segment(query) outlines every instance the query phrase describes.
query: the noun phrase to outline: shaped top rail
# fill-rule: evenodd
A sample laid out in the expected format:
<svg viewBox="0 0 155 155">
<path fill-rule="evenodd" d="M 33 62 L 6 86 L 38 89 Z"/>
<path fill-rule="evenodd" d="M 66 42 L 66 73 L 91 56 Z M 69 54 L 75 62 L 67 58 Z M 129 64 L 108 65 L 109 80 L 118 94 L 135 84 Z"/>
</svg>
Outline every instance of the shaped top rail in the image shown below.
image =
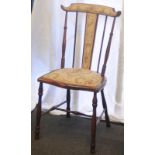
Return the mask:
<svg viewBox="0 0 155 155">
<path fill-rule="evenodd" d="M 65 11 L 74 12 L 84 12 L 98 14 L 102 14 L 108 16 L 115 17 L 120 16 L 121 12 L 122 11 L 115 11 L 115 9 L 114 8 L 102 5 L 89 4 L 83 3 L 72 3 L 70 6 L 66 7 L 62 5 L 61 4 L 61 8 Z"/>
</svg>

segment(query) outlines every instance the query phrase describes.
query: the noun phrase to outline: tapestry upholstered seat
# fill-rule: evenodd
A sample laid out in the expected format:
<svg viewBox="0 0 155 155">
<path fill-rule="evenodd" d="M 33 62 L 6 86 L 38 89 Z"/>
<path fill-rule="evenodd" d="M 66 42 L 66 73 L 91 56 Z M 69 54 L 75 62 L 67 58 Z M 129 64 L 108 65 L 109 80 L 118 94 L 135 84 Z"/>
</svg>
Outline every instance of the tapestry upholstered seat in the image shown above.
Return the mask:
<svg viewBox="0 0 155 155">
<path fill-rule="evenodd" d="M 83 115 L 91 118 L 91 141 L 90 148 L 91 154 L 95 152 L 96 127 L 96 126 L 100 121 L 102 119 L 102 115 L 105 114 L 106 127 L 110 127 L 110 120 L 108 114 L 108 110 L 104 94 L 104 88 L 106 81 L 105 74 L 107 62 L 109 56 L 112 39 L 116 18 L 116 17 L 120 16 L 121 12 L 119 11 L 115 11 L 115 9 L 107 6 L 101 5 L 88 4 L 78 3 L 74 3 L 67 7 L 61 6 L 62 10 L 65 11 L 64 31 L 63 36 L 62 50 L 61 60 L 61 67 L 46 74 L 38 78 L 38 82 L 40 83 L 38 93 L 39 97 L 37 107 L 36 121 L 35 132 L 35 139 L 39 139 L 40 133 L 40 121 L 42 116 L 53 110 L 60 110 L 66 112 L 66 117 L 69 118 L 71 113 L 79 115 Z M 92 115 L 87 115 L 77 111 L 72 111 L 70 107 L 70 97 L 71 99 L 70 90 L 76 90 L 89 91 L 93 92 L 94 96 L 92 102 Z M 63 88 L 67 90 L 66 96 L 66 100 L 56 105 L 55 105 L 45 112 L 42 113 L 41 109 L 42 105 L 43 85 L 44 83 L 56 86 Z M 82 60 L 81 68 L 75 68 L 75 61 L 77 41 L 78 26 L 81 26 L 81 29 L 84 29 L 84 42 L 82 45 L 83 52 L 82 56 Z M 69 29 L 67 24 L 70 17 L 68 14 L 71 14 L 75 16 L 75 28 L 70 30 L 73 30 L 73 44 L 68 45 L 73 47 L 73 52 L 70 50 L 72 52 L 71 56 L 67 58 L 65 53 L 69 52 L 65 46 L 68 46 L 67 37 L 67 33 Z M 99 44 L 96 46 L 100 47 L 99 55 L 97 54 L 93 54 L 95 43 L 96 34 L 98 27 L 99 22 L 101 24 L 100 28 L 101 32 L 100 42 L 96 42 Z M 96 116 L 97 100 L 97 93 L 101 93 L 102 102 L 103 110 L 99 117 Z M 78 23 L 79 14 L 84 14 L 86 18 L 85 25 Z M 93 58 L 92 57 L 98 58 L 97 66 L 93 66 L 97 68 L 96 71 L 92 70 L 92 62 Z M 72 65 L 67 68 L 65 66 L 65 59 L 71 59 Z M 67 102 L 66 109 L 58 108 Z M 104 36 L 108 33 L 108 40 L 104 42 Z M 103 49 L 105 50 L 104 55 L 102 53 Z M 107 23 L 110 19 L 110 24 L 108 25 Z M 107 25 L 110 27 L 108 30 L 107 32 Z M 100 59 L 103 55 L 105 59 Z M 59 50 L 52 52 L 61 52 Z M 103 44 L 105 47 L 107 48 L 103 48 Z M 100 66 L 100 61 L 102 63 Z"/>
<path fill-rule="evenodd" d="M 95 91 L 99 89 L 104 85 L 106 81 L 104 77 L 101 76 L 101 74 L 95 72 L 87 69 L 71 68 L 66 68 L 62 69 L 56 70 L 44 75 L 38 79 L 38 81 L 55 85 L 57 86 L 62 85 L 64 87 L 69 87 L 73 89 L 88 89 L 92 91 Z"/>
</svg>

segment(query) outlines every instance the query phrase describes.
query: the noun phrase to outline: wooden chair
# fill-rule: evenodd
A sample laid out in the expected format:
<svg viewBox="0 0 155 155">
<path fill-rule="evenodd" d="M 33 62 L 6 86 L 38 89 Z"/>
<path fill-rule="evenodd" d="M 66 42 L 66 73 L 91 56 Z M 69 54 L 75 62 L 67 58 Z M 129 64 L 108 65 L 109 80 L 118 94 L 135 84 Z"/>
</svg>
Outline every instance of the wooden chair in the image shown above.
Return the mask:
<svg viewBox="0 0 155 155">
<path fill-rule="evenodd" d="M 67 7 L 61 6 L 62 9 L 66 12 L 65 17 L 64 30 L 62 48 L 61 69 L 55 70 L 42 76 L 38 78 L 38 82 L 40 82 L 39 91 L 38 90 L 39 100 L 37 106 L 36 122 L 35 133 L 35 139 L 39 139 L 40 123 L 41 116 L 42 116 L 51 111 L 56 109 L 57 110 L 65 111 L 68 119 L 71 113 L 79 115 L 84 115 L 92 118 L 91 121 L 91 142 L 90 149 L 91 153 L 95 153 L 96 124 L 98 124 L 104 112 L 105 112 L 106 127 L 110 127 L 110 122 L 108 114 L 108 111 L 103 90 L 106 82 L 105 74 L 107 61 L 108 60 L 112 38 L 116 18 L 122 13 L 120 11 L 116 12 L 114 8 L 109 7 L 101 5 L 88 4 L 78 3 L 74 3 Z M 56 86 L 67 89 L 66 101 L 54 106 L 47 111 L 41 114 L 41 103 L 43 92 L 43 83 L 44 83 Z M 92 102 L 93 112 L 92 116 L 87 115 L 80 112 L 70 110 L 70 91 L 71 89 L 75 90 L 79 90 L 88 91 L 94 92 L 94 96 Z M 76 41 L 78 16 L 79 13 L 86 13 L 86 18 L 85 31 L 84 42 L 82 62 L 81 68 L 74 68 L 75 54 Z M 75 24 L 74 38 L 73 53 L 73 62 L 71 68 L 65 68 L 65 53 L 66 47 L 67 25 L 67 21 L 68 13 L 72 13 L 73 11 L 76 15 Z M 91 71 L 91 66 L 95 37 L 98 21 L 99 16 L 105 16 L 105 21 L 103 21 L 103 32 L 102 36 L 98 62 L 97 71 Z M 99 72 L 99 68 L 102 50 L 103 43 L 105 34 L 108 17 L 113 18 L 113 20 L 105 54 L 103 66 L 100 74 Z M 97 93 L 100 92 L 102 99 L 103 111 L 98 120 L 96 116 L 97 100 Z M 66 109 L 59 108 L 62 104 L 67 103 Z"/>
</svg>

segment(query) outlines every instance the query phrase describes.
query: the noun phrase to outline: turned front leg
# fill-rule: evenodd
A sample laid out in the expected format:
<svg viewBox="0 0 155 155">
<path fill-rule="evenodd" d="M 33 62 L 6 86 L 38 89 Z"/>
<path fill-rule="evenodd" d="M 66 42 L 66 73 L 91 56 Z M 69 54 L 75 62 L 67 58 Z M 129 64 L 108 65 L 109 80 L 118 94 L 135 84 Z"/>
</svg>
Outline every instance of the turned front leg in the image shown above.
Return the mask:
<svg viewBox="0 0 155 155">
<path fill-rule="evenodd" d="M 91 123 L 91 148 L 90 149 L 91 153 L 95 153 L 95 145 L 96 141 L 95 143 L 96 139 L 96 114 L 97 100 L 97 93 L 94 93 L 93 102 L 92 107 L 93 105 L 93 113 Z"/>
</svg>

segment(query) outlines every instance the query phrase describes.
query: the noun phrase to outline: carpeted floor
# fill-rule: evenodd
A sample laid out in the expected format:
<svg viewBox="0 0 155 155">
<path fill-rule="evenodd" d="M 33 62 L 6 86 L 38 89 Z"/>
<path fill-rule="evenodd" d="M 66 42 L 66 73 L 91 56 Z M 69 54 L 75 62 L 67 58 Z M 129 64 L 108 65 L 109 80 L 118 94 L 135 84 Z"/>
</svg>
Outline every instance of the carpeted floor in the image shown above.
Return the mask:
<svg viewBox="0 0 155 155">
<path fill-rule="evenodd" d="M 40 140 L 34 140 L 34 133 L 35 117 L 36 111 L 32 112 L 32 131 L 31 129 L 32 134 L 31 151 L 31 155 L 90 155 L 90 120 L 88 119 L 78 117 L 74 116 L 68 119 L 64 116 L 47 115 L 42 118 L 41 123 L 41 129 Z M 97 126 L 96 147 L 96 154 L 94 155 L 123 155 L 124 153 L 124 126 L 122 125 L 113 124 L 112 123 L 111 128 L 106 128 L 105 124 L 106 123 L 102 122 Z"/>
</svg>

